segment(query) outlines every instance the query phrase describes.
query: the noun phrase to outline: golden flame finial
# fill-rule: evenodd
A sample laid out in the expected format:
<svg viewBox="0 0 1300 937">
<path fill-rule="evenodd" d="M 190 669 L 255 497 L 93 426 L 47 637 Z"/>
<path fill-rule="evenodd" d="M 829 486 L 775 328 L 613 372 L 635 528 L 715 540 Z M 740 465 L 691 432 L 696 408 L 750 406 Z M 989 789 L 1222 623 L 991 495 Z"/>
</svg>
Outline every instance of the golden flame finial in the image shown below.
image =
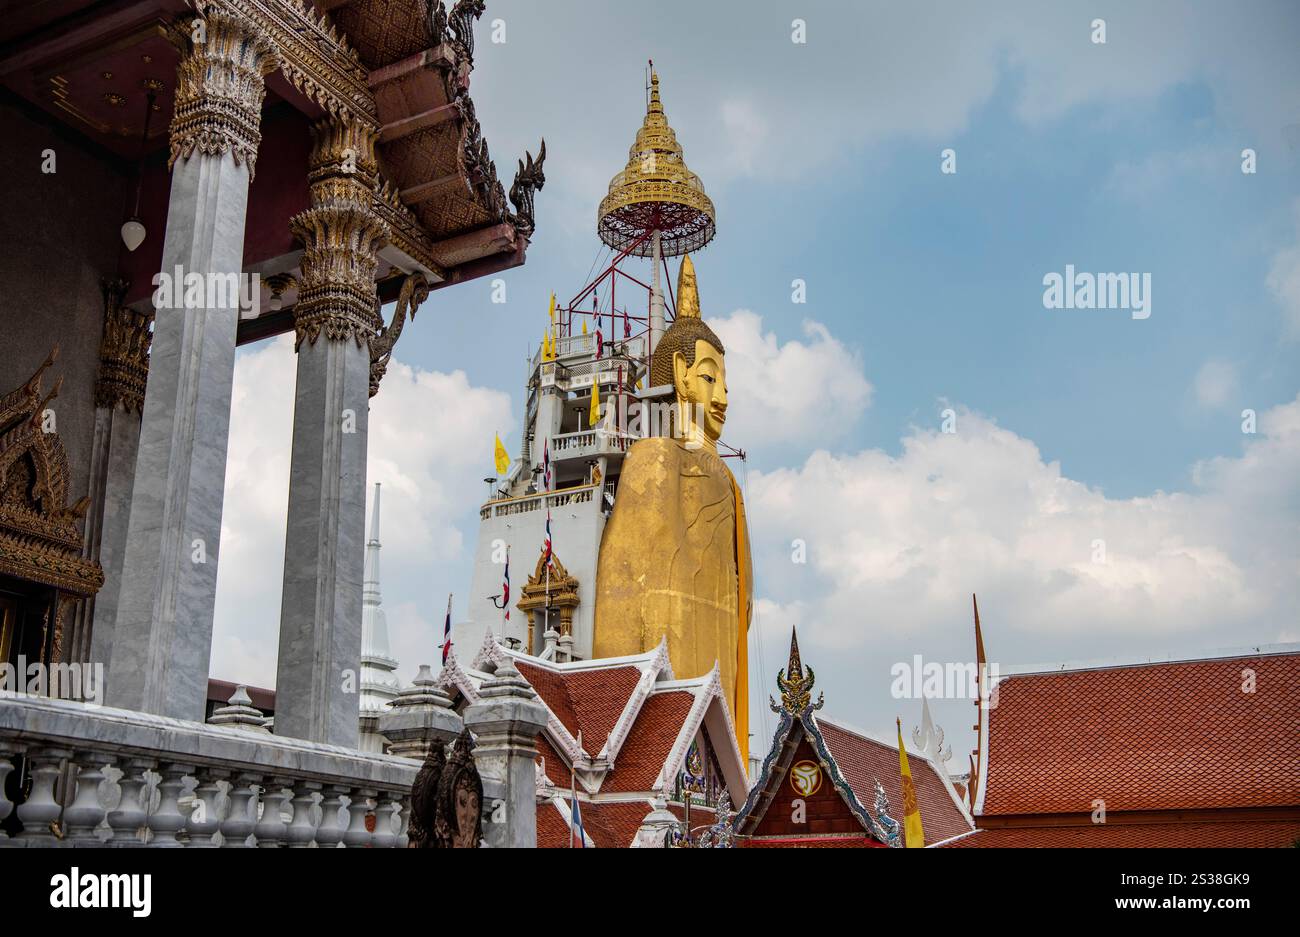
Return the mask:
<svg viewBox="0 0 1300 937">
<path fill-rule="evenodd" d="M 696 275 L 693 263 L 689 254 L 683 256 L 678 279 L 676 301 L 676 318 L 700 318 L 701 314 Z"/>
</svg>

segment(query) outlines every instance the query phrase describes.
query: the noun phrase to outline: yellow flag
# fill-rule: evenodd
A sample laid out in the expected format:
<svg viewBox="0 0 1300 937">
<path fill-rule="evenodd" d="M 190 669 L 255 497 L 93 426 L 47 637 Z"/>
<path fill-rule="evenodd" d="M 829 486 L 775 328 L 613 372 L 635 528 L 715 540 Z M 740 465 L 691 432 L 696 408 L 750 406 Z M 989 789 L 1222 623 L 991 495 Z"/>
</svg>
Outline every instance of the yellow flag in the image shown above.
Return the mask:
<svg viewBox="0 0 1300 937">
<path fill-rule="evenodd" d="M 511 462 L 509 455 L 500 438 L 498 433 L 495 439 L 495 447 L 494 452 L 495 468 L 498 476 L 504 477 L 508 472 Z"/>
<path fill-rule="evenodd" d="M 542 350 L 542 360 L 544 361 L 551 360 L 552 356 L 551 335 L 550 331 L 548 329 L 544 334 Z"/>
<path fill-rule="evenodd" d="M 583 321 L 582 332 L 583 335 L 587 335 L 588 331 L 586 319 L 584 317 Z"/>
<path fill-rule="evenodd" d="M 600 415 L 600 402 L 598 384 L 597 380 L 593 377 L 593 384 L 589 415 L 589 425 L 594 428 L 599 421 Z"/>
<path fill-rule="evenodd" d="M 548 313 L 551 326 L 554 327 L 556 319 L 556 297 L 553 292 L 550 297 L 549 309 Z"/>
<path fill-rule="evenodd" d="M 925 846 L 923 827 L 915 790 L 901 731 L 901 721 L 896 720 L 898 731 L 898 745 L 902 783 L 905 842 L 906 848 L 920 848 Z"/>
</svg>

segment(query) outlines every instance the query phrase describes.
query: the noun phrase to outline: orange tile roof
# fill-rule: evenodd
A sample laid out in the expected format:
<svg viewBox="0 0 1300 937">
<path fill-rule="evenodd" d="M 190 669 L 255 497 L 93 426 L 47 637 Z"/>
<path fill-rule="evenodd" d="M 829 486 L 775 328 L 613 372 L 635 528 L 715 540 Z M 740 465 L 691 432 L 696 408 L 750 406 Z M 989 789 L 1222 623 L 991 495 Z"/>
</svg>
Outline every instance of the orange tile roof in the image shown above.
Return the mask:
<svg viewBox="0 0 1300 937">
<path fill-rule="evenodd" d="M 584 750 L 593 755 L 600 752 L 628 702 L 641 676 L 641 670 L 633 665 L 574 671 L 555 671 L 516 659 L 516 667 L 568 731 L 575 736 L 582 730 Z"/>
<path fill-rule="evenodd" d="M 1294 820 L 1266 820 L 1235 822 L 1193 822 L 1137 824 L 1105 824 L 1081 826 L 983 829 L 943 845 L 939 848 L 1146 848 L 1291 847 L 1300 837 L 1300 819 Z"/>
<path fill-rule="evenodd" d="M 818 716 L 817 724 L 843 776 L 862 805 L 874 814 L 875 782 L 878 778 L 888 797 L 893 818 L 902 823 L 902 784 L 898 752 L 895 747 L 843 727 Z M 969 831 L 971 827 L 951 797 L 928 759 L 911 752 L 909 759 L 927 845 Z"/>
<path fill-rule="evenodd" d="M 1011 676 L 999 682 L 995 707 L 990 712 L 988 768 L 982 815 L 1088 813 L 1100 799 L 1108 812 L 1300 805 L 1300 653 L 1292 653 Z M 1254 676 L 1254 692 L 1242 691 L 1250 671 Z"/>
<path fill-rule="evenodd" d="M 568 824 L 553 803 L 549 801 L 537 804 L 537 842 L 538 848 L 568 848 L 570 839 L 570 832 Z"/>
<path fill-rule="evenodd" d="M 651 694 L 642 707 L 615 761 L 613 770 L 607 775 L 600 791 L 612 793 L 649 791 L 662 770 L 672 747 L 695 701 L 694 695 L 690 691 L 678 690 Z"/>
<path fill-rule="evenodd" d="M 539 733 L 536 738 L 536 746 L 539 754 L 544 760 L 544 768 L 547 778 L 554 784 L 560 787 L 567 787 L 570 781 L 568 761 L 556 750 L 544 733 Z"/>
<path fill-rule="evenodd" d="M 653 809 L 648 801 L 618 802 L 593 802 L 580 801 L 580 809 L 584 832 L 598 848 L 629 848 L 644 819 Z"/>
</svg>

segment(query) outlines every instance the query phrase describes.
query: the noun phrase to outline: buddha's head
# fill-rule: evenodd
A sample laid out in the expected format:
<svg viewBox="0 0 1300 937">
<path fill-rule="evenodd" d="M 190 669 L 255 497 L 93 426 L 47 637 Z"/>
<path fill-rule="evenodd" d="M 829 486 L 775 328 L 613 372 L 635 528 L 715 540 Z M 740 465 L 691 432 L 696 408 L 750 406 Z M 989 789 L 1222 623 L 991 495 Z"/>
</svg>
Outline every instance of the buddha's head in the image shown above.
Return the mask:
<svg viewBox="0 0 1300 937">
<path fill-rule="evenodd" d="M 722 342 L 701 318 L 695 273 L 690 256 L 684 256 L 679 275 L 677 293 L 677 317 L 664 333 L 653 353 L 650 372 L 650 386 L 674 385 L 680 412 L 689 420 L 688 426 L 701 431 L 706 442 L 715 449 L 726 419 L 727 403 L 725 352 Z"/>
</svg>

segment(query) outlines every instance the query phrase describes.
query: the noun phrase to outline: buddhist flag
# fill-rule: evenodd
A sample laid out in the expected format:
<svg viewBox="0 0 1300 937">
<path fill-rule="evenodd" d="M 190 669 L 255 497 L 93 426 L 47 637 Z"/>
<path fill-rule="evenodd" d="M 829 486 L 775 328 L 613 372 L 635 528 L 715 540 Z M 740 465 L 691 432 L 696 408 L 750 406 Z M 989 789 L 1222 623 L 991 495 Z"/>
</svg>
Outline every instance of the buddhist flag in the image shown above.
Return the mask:
<svg viewBox="0 0 1300 937">
<path fill-rule="evenodd" d="M 906 848 L 920 848 L 925 846 L 924 834 L 915 789 L 901 732 L 901 721 L 895 719 L 898 730 L 898 745 L 903 796 L 905 843 Z"/>
<path fill-rule="evenodd" d="M 589 415 L 589 426 L 594 427 L 598 424 L 600 417 L 600 402 L 597 376 L 593 376 L 593 384 Z"/>
<path fill-rule="evenodd" d="M 495 438 L 494 456 L 495 468 L 498 476 L 503 478 L 508 472 L 511 462 L 509 455 L 502 442 L 498 433 Z"/>
</svg>

